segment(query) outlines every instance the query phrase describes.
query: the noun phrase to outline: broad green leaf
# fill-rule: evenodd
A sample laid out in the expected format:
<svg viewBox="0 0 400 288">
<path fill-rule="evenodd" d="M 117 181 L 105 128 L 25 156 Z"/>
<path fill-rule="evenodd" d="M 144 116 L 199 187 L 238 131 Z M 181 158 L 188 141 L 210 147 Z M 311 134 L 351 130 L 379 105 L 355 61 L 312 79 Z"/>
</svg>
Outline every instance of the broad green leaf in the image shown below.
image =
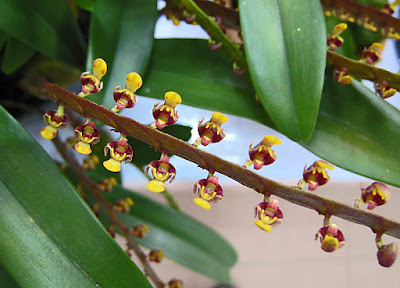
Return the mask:
<svg viewBox="0 0 400 288">
<path fill-rule="evenodd" d="M 134 151 L 134 158 L 132 162 L 129 162 L 141 169 L 152 161 L 160 158 L 161 153 L 155 150 L 151 147 L 143 142 L 140 141 L 132 137 L 128 136 L 128 143 L 133 147 Z M 180 125 L 174 125 L 168 126 L 161 131 L 164 132 L 180 139 L 184 141 L 188 141 L 191 136 L 191 127 Z"/>
<path fill-rule="evenodd" d="M 92 12 L 94 7 L 94 0 L 75 0 L 75 3 L 82 9 L 86 10 L 90 12 Z"/>
<path fill-rule="evenodd" d="M 340 86 L 331 77 L 326 77 L 320 111 L 316 127 L 312 137 L 307 143 L 303 144 L 307 149 L 338 166 L 362 175 L 400 187 L 400 153 L 398 147 L 400 140 L 400 111 L 385 101 L 355 79 L 352 85 Z"/>
<path fill-rule="evenodd" d="M 105 86 L 102 92 L 93 96 L 89 96 L 91 100 L 110 108 L 114 106 L 113 91 L 115 87 L 120 85 L 124 87 L 126 82 L 126 75 L 132 72 L 137 72 L 144 77 L 152 49 L 154 31 L 157 18 L 157 2 L 145 0 L 117 0 L 113 1 L 105 0 L 96 0 L 92 14 L 87 63 L 87 71 L 92 71 L 92 64 L 93 60 L 100 57 L 104 59 L 108 65 L 108 71 L 106 75 L 103 79 Z"/>
<path fill-rule="evenodd" d="M 323 83 L 326 57 L 326 37 L 325 22 L 320 2 L 316 0 L 293 1 L 289 0 L 261 0 L 257 1 L 239 0 L 240 18 L 246 56 L 252 81 L 261 103 L 275 124 L 279 131 L 296 141 L 306 141 L 311 137 L 317 116 Z"/>
<path fill-rule="evenodd" d="M 19 41 L 11 37 L 7 42 L 6 48 L 4 53 L 3 58 L 1 65 L 2 71 L 6 74 L 11 74 L 17 70 L 23 65 L 35 54 L 35 50 L 26 45 Z"/>
<path fill-rule="evenodd" d="M 72 66 L 79 66 L 82 62 L 82 47 L 81 39 L 76 39 L 82 37 L 76 23 L 73 18 L 65 1 L 55 1 L 45 0 L 39 1 L 17 0 L 6 0 L 0 2 L 0 28 L 13 37 L 28 46 L 33 50 L 38 51 L 47 56 Z"/>
<path fill-rule="evenodd" d="M 13 277 L 12 277 L 1 263 L 0 264 L 0 287 L 9 288 L 20 288 L 20 287 L 16 282 Z"/>
<path fill-rule="evenodd" d="M 175 210 L 152 200 L 138 193 L 126 190 L 119 186 L 113 188 L 112 193 L 107 193 L 105 196 L 108 200 L 114 203 L 120 199 L 130 197 L 134 200 L 134 205 L 128 214 L 119 214 L 124 223 L 130 227 L 140 224 L 145 224 L 150 228 L 150 233 L 142 239 L 136 238 L 137 242 L 147 247 L 154 249 L 161 249 L 167 257 L 189 268 L 221 282 L 227 283 L 231 281 L 229 273 L 230 269 L 235 263 L 237 259 L 236 253 L 229 243 L 213 230 L 207 227 L 189 216 Z M 100 218 L 105 225 L 111 224 L 106 216 L 100 213 Z"/>
<path fill-rule="evenodd" d="M 8 36 L 4 31 L 0 30 L 0 50 L 2 49 L 4 44 L 6 43 Z"/>
<path fill-rule="evenodd" d="M 148 71 L 144 79 L 143 86 L 138 93 L 141 95 L 160 99 L 164 99 L 165 92 L 170 91 L 175 91 L 181 95 L 183 104 L 196 107 L 233 114 L 252 119 L 254 119 L 269 126 L 274 126 L 259 103 L 254 99 L 254 90 L 249 80 L 244 76 L 235 76 L 232 69 L 232 61 L 220 51 L 211 51 L 207 40 L 189 39 L 160 39 L 155 41 L 154 49 Z"/>
<path fill-rule="evenodd" d="M 4 109 L 0 106 L 0 151 L 8 151 L 0 156 L 0 173 L 1 177 L 0 188 L 0 261 L 21 287 L 151 287 L 146 278 L 109 235 L 91 211 L 47 154 L 33 139 Z"/>
</svg>

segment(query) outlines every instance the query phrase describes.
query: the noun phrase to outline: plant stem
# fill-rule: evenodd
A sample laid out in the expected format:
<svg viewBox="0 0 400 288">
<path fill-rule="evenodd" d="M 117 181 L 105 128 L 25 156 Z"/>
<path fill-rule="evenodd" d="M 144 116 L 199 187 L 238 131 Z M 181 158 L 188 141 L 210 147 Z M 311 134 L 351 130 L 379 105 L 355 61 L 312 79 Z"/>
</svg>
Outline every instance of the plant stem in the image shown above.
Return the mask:
<svg viewBox="0 0 400 288">
<path fill-rule="evenodd" d="M 128 245 L 138 257 L 140 261 L 143 266 L 145 274 L 151 279 L 156 288 L 162 288 L 166 285 L 164 283 L 158 276 L 151 266 L 147 259 L 147 255 L 133 239 L 133 237 L 128 226 L 123 223 L 113 209 L 113 205 L 104 198 L 99 191 L 95 182 L 88 178 L 84 171 L 78 163 L 73 155 L 68 151 L 67 146 L 63 143 L 56 137 L 53 141 L 57 150 L 68 164 L 84 185 L 90 190 L 92 194 L 95 198 L 103 207 L 115 227 L 116 226 L 118 228 L 126 239 Z"/>
<path fill-rule="evenodd" d="M 239 46 L 231 41 L 226 34 L 222 31 L 213 18 L 209 17 L 203 10 L 199 8 L 194 1 L 190 0 L 170 0 L 175 6 L 179 8 L 184 8 L 190 15 L 196 15 L 195 20 L 209 35 L 211 39 L 217 43 L 222 43 L 222 48 L 235 63 L 239 66 L 240 70 L 247 70 L 247 63 L 244 54 L 240 50 Z"/>
<path fill-rule="evenodd" d="M 156 150 L 161 151 L 165 150 L 180 157 L 197 164 L 200 168 L 221 173 L 238 182 L 262 194 L 268 193 L 273 194 L 295 204 L 312 209 L 323 215 L 333 215 L 355 223 L 370 227 L 374 231 L 379 231 L 400 239 L 400 223 L 385 218 L 335 201 L 288 186 L 282 184 L 261 176 L 236 164 L 234 164 L 197 148 L 188 143 L 162 132 L 111 111 L 86 99 L 79 97 L 74 94 L 67 91 L 55 84 L 45 83 L 45 86 L 49 94 L 57 104 L 62 103 L 84 116 L 89 114 L 93 118 L 122 132 L 150 145 Z"/>
</svg>

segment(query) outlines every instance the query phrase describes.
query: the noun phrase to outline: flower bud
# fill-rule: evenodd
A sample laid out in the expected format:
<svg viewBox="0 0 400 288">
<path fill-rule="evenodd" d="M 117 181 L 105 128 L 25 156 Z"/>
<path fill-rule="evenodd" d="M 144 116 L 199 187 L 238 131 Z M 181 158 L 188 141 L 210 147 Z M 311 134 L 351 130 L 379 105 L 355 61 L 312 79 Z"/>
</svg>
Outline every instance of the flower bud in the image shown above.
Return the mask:
<svg viewBox="0 0 400 288">
<path fill-rule="evenodd" d="M 377 253 L 377 257 L 380 265 L 384 267 L 391 267 L 394 263 L 396 259 L 398 250 L 398 247 L 396 243 L 391 243 L 388 245 L 384 245 L 380 247 Z"/>
</svg>

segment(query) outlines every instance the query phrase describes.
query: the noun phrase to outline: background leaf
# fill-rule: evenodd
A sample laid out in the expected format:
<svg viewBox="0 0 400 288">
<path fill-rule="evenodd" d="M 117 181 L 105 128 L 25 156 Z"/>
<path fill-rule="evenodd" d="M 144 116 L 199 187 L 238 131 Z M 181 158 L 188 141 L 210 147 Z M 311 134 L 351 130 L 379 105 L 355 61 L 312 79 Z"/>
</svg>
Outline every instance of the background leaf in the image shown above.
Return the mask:
<svg viewBox="0 0 400 288">
<path fill-rule="evenodd" d="M 100 93 L 93 96 L 89 96 L 89 99 L 110 108 L 115 105 L 112 92 L 117 85 L 125 86 L 126 75 L 131 72 L 137 72 L 143 77 L 147 67 L 152 48 L 155 25 L 157 18 L 157 2 L 145 0 L 117 0 L 113 1 L 105 0 L 96 0 L 92 14 L 87 63 L 86 67 L 87 71 L 92 71 L 92 64 L 93 60 L 99 57 L 103 58 L 107 63 L 108 67 L 108 71 L 103 80 L 106 84 L 104 89 Z"/>
<path fill-rule="evenodd" d="M 326 37 L 325 22 L 321 5 L 318 0 L 295 1 L 287 0 L 263 0 L 257 1 L 239 0 L 241 26 L 243 33 L 244 47 L 253 84 L 263 106 L 277 127 L 279 131 L 296 141 L 305 141 L 310 138 L 316 121 L 323 83 L 326 55 Z"/>
<path fill-rule="evenodd" d="M 94 7 L 94 0 L 75 0 L 75 2 L 80 8 L 90 12 L 92 12 Z"/>
<path fill-rule="evenodd" d="M 128 143 L 133 147 L 134 151 L 134 160 L 130 163 L 136 166 L 141 170 L 152 161 L 160 159 L 161 153 L 156 151 L 151 147 L 143 142 L 140 141 L 132 137 L 128 136 Z M 180 139 L 184 141 L 188 141 L 191 136 L 191 132 L 192 128 L 187 126 L 179 125 L 174 125 L 170 126 L 167 126 L 161 131 L 171 135 Z"/>
<path fill-rule="evenodd" d="M 181 95 L 183 100 L 183 104 L 196 107 L 238 115 L 247 118 L 254 119 L 269 126 L 274 126 L 261 106 L 255 99 L 254 94 L 254 90 L 249 80 L 244 76 L 235 76 L 232 69 L 232 62 L 222 51 L 211 51 L 207 40 L 189 39 L 156 39 L 154 49 L 148 71 L 144 79 L 143 86 L 137 94 L 160 99 L 164 99 L 165 92 L 170 91 L 175 91 Z"/>
<path fill-rule="evenodd" d="M 138 224 L 145 224 L 150 228 L 150 233 L 142 239 L 136 238 L 137 242 L 146 247 L 154 249 L 161 249 L 167 257 L 189 268 L 221 282 L 230 283 L 229 269 L 234 265 L 237 260 L 236 253 L 229 243 L 213 230 L 207 227 L 189 216 L 175 210 L 152 200 L 138 193 L 126 190 L 119 186 L 113 188 L 112 192 L 104 195 L 110 201 L 114 203 L 120 199 L 128 197 L 132 198 L 135 203 L 128 214 L 120 214 L 120 217 L 127 226 L 132 227 Z M 108 218 L 102 212 L 99 217 L 106 226 L 110 224 Z"/>
<path fill-rule="evenodd" d="M 0 261 L 21 286 L 28 287 L 151 287 L 144 275 L 118 246 L 64 176 L 46 153 L 33 139 L 4 109 L 0 106 L 0 136 L 0 149 L 8 153 L 1 153 L 0 162 L 0 226 Z"/>
<path fill-rule="evenodd" d="M 7 41 L 6 48 L 1 63 L 1 67 L 2 71 L 6 74 L 11 74 L 17 70 L 23 65 L 34 55 L 36 51 L 17 40 L 12 38 Z"/>
<path fill-rule="evenodd" d="M 82 65 L 84 52 L 83 37 L 66 1 L 60 1 L 42 0 L 38 1 L 20 0 L 5 0 L 0 2 L 0 28 L 13 37 L 32 49 L 38 51 L 47 56 L 71 66 L 78 67 Z"/>
<path fill-rule="evenodd" d="M 388 103 L 359 82 L 354 80 L 352 85 L 341 86 L 337 84 L 335 80 L 327 76 L 325 83 L 319 116 L 313 136 L 307 143 L 302 145 L 309 150 L 336 165 L 362 175 L 400 187 L 400 153 L 398 147 L 400 139 L 400 111 Z"/>
</svg>

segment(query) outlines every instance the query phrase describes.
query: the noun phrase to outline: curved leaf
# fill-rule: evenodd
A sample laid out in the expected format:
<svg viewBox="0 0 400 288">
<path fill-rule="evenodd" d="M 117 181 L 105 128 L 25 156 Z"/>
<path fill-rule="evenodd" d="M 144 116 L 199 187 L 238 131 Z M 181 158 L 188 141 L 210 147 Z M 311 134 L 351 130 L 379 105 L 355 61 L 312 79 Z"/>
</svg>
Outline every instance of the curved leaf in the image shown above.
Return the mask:
<svg viewBox="0 0 400 288">
<path fill-rule="evenodd" d="M 302 145 L 309 150 L 336 165 L 359 174 L 400 187 L 400 153 L 398 147 L 400 140 L 400 111 L 385 101 L 355 79 L 352 85 L 340 86 L 331 77 L 326 77 L 321 106 L 316 127 L 312 137 L 307 143 Z"/>
<path fill-rule="evenodd" d="M 151 287 L 144 275 L 117 245 L 93 214 L 88 207 L 45 152 L 32 138 L 4 109 L 0 106 L 0 133 L 1 137 L 0 149 L 7 152 L 0 155 L 0 227 L 0 261 L 22 287 Z"/>
<path fill-rule="evenodd" d="M 82 62 L 83 50 L 83 38 L 76 22 L 73 18 L 66 1 L 56 1 L 44 0 L 38 1 L 16 0 L 6 0 L 0 2 L 0 28 L 16 39 L 20 41 L 30 48 L 54 59 L 73 66 L 80 66 Z"/>
<path fill-rule="evenodd" d="M 126 190 L 119 186 L 113 188 L 112 193 L 107 193 L 105 196 L 108 200 L 114 203 L 120 199 L 128 197 L 132 198 L 135 204 L 128 214 L 121 214 L 120 217 L 126 225 L 132 227 L 138 224 L 145 224 L 150 228 L 150 233 L 142 239 L 136 238 L 137 242 L 149 248 L 160 249 L 164 252 L 167 257 L 191 269 L 224 283 L 230 282 L 229 270 L 235 263 L 237 259 L 236 253 L 227 241 L 214 231 L 189 216 L 168 207 L 137 193 Z M 100 219 L 105 223 L 109 223 L 107 216 L 100 214 Z"/>
<path fill-rule="evenodd" d="M 326 54 L 326 34 L 324 17 L 320 2 L 316 0 L 297 1 L 285 0 L 261 0 L 257 1 L 239 0 L 240 19 L 243 35 L 244 45 L 250 73 L 254 86 L 263 106 L 275 124 L 279 131 L 296 141 L 305 141 L 310 138 L 316 121 L 323 83 Z"/>
<path fill-rule="evenodd" d="M 232 69 L 232 61 L 220 51 L 211 51 L 207 40 L 189 39 L 156 39 L 149 67 L 141 89 L 138 94 L 160 99 L 164 99 L 164 92 L 172 90 L 178 92 L 182 96 L 183 104 L 196 107 L 233 114 L 256 120 L 269 126 L 273 126 L 271 121 L 261 106 L 254 98 L 254 90 L 249 80 L 244 76 L 235 76 Z"/>
<path fill-rule="evenodd" d="M 34 55 L 36 51 L 27 46 L 21 42 L 13 38 L 8 40 L 1 65 L 2 71 L 6 74 L 11 74 L 17 70 L 23 65 Z"/>
<path fill-rule="evenodd" d="M 11 288 L 20 288 L 20 287 L 8 272 L 0 262 L 0 287 Z"/>
<path fill-rule="evenodd" d="M 87 63 L 87 70 L 91 72 L 93 60 L 99 57 L 103 58 L 107 63 L 109 68 L 107 73 L 103 80 L 105 84 L 105 88 L 98 94 L 88 97 L 93 101 L 111 108 L 116 104 L 112 96 L 114 87 L 121 85 L 125 86 L 126 75 L 131 72 L 137 72 L 143 77 L 146 71 L 152 48 L 155 25 L 157 18 L 157 2 L 145 0 L 117 0 L 113 1 L 105 0 L 96 0 L 92 14 Z"/>
<path fill-rule="evenodd" d="M 75 3 L 82 9 L 92 12 L 93 10 L 94 4 L 94 0 L 75 0 Z"/>
</svg>

